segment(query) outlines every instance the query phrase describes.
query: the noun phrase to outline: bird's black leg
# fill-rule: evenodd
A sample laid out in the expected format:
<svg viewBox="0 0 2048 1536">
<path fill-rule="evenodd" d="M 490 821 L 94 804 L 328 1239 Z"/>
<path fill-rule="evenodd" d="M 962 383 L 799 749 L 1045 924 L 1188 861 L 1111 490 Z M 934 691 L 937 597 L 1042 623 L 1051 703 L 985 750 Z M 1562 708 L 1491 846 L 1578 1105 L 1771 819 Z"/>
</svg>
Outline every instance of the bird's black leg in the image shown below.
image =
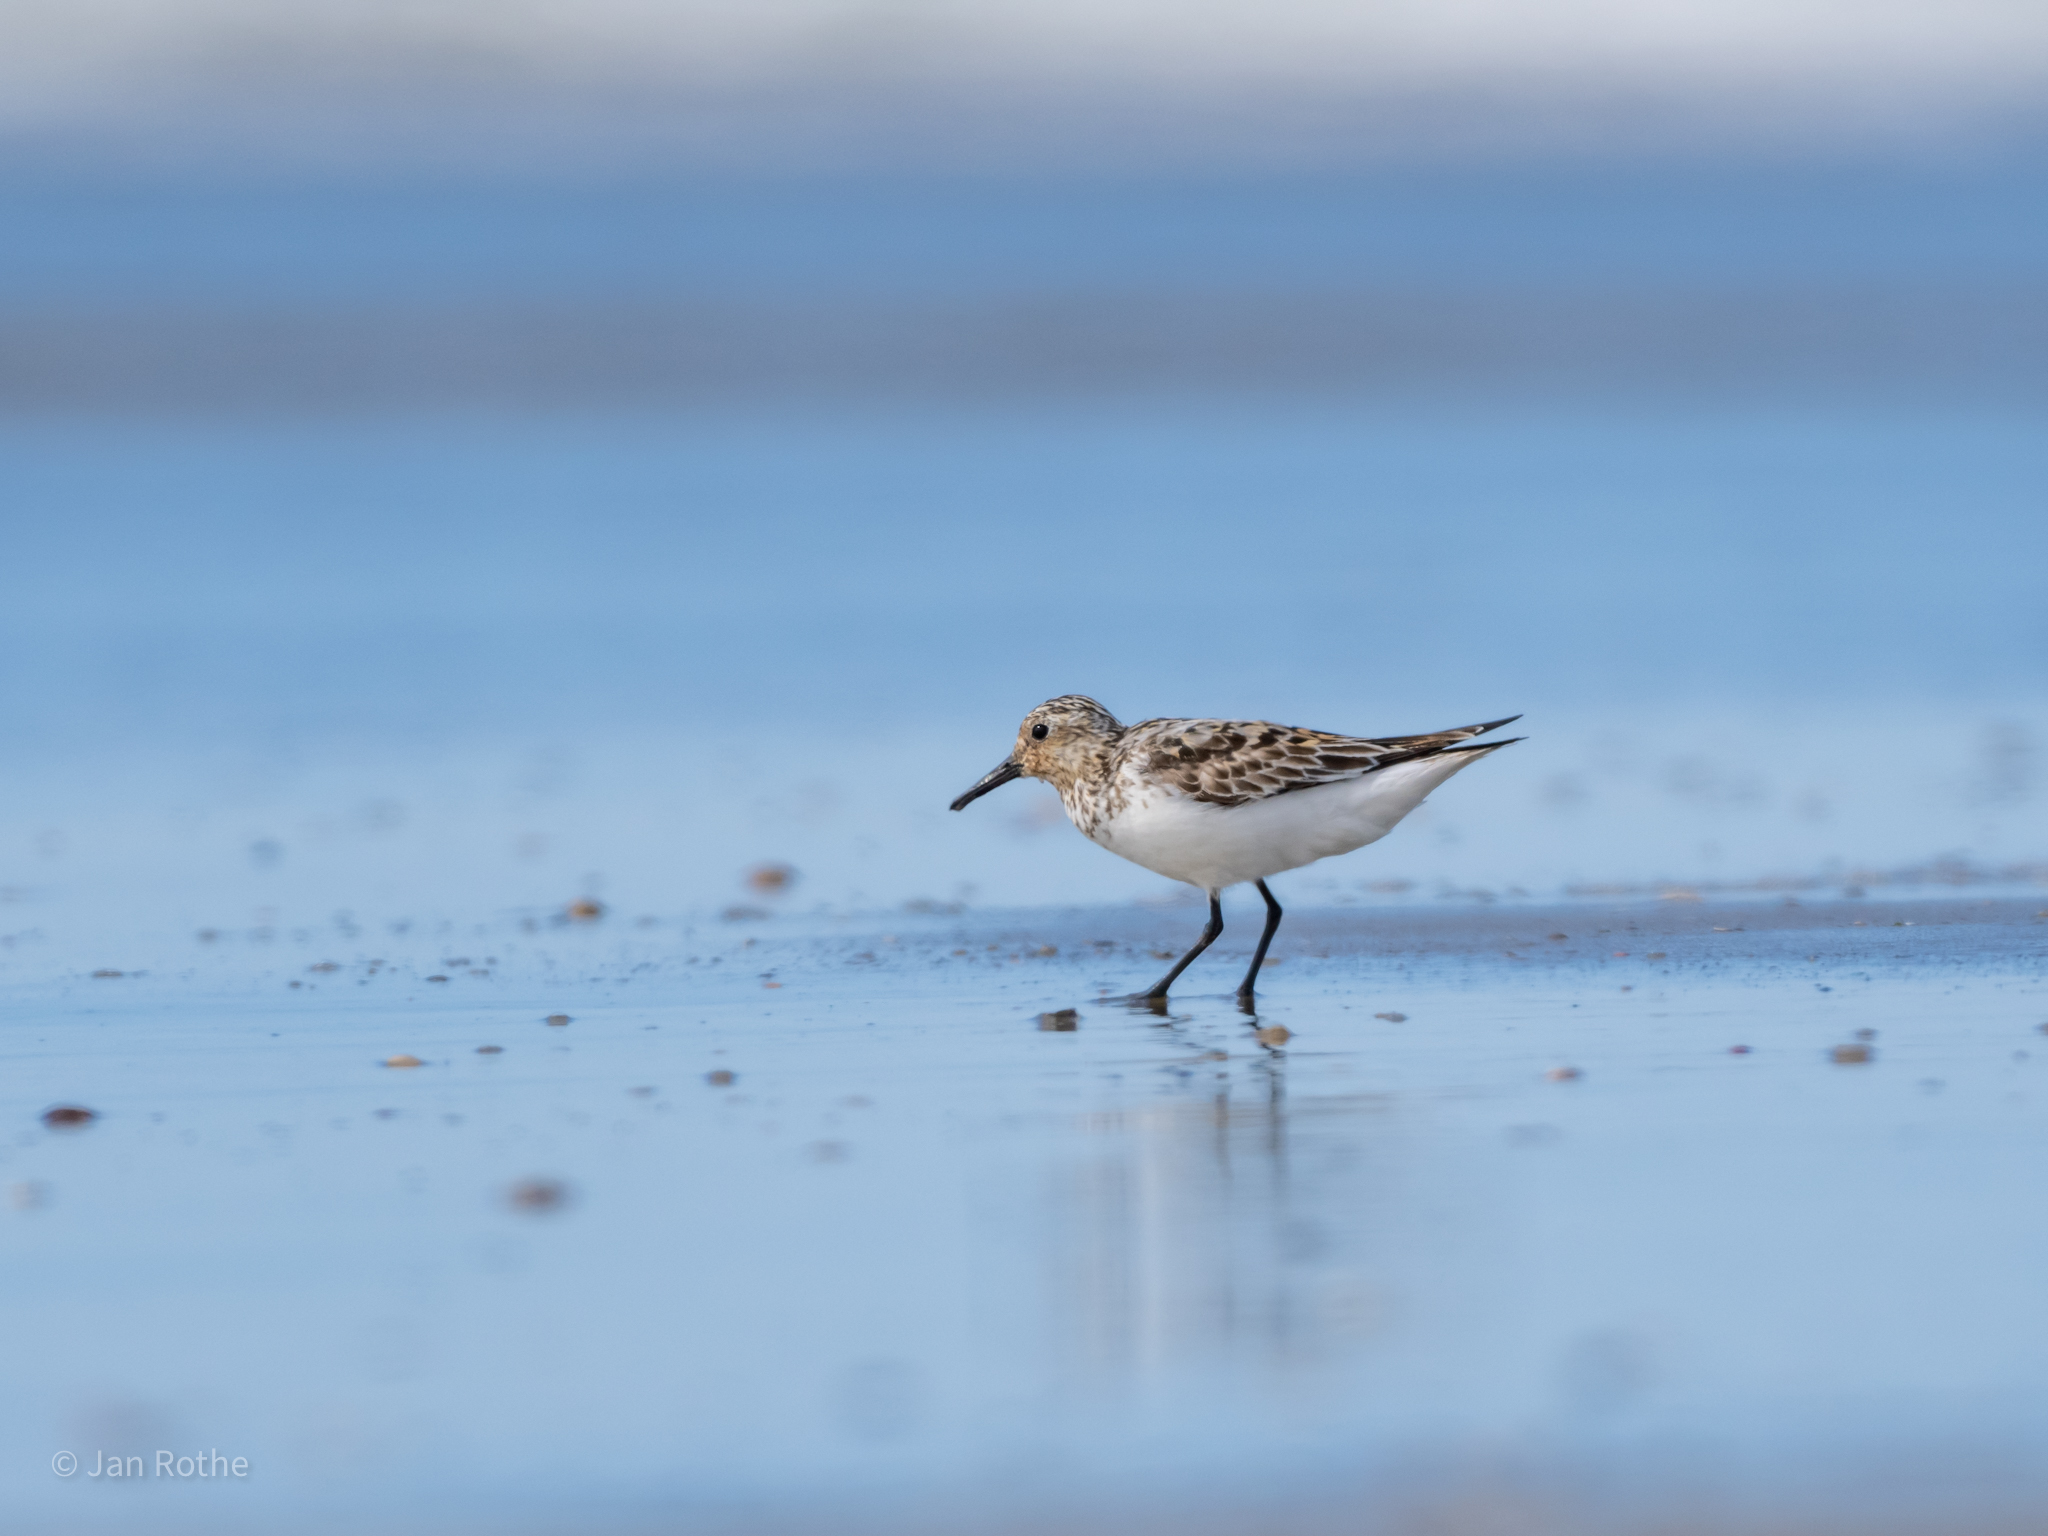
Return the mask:
<svg viewBox="0 0 2048 1536">
<path fill-rule="evenodd" d="M 1256 981 L 1269 947 L 1283 916 L 1283 910 L 1263 881 L 1259 880 L 1254 883 L 1267 905 L 1267 919 L 1248 971 L 1237 995 L 1240 1003 L 1249 1003 L 1254 994 Z"/>
<path fill-rule="evenodd" d="M 1182 973 L 1223 931 L 1219 892 L 1210 891 L 1210 916 L 1197 942 L 1154 987 L 1142 995 L 1149 999 L 1164 999 L 1171 985 Z"/>
</svg>

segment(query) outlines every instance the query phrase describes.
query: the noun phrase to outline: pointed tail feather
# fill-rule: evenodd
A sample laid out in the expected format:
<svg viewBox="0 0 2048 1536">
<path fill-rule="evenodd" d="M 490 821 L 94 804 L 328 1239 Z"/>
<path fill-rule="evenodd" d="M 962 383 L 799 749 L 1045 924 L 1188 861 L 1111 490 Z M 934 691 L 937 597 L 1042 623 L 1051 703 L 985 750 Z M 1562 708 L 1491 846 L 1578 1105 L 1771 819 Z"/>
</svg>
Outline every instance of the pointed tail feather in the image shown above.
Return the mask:
<svg viewBox="0 0 2048 1536">
<path fill-rule="evenodd" d="M 1374 745 L 1390 753 L 1378 767 L 1453 750 L 1486 750 L 1508 742 L 1491 743 L 1476 749 L 1457 745 L 1518 720 L 1522 716 L 1516 715 L 1490 722 L 1404 737 L 1378 738 Z"/>
<path fill-rule="evenodd" d="M 1516 737 L 1497 741 L 1445 747 L 1429 755 L 1482 754 L 1529 739 L 1525 737 Z"/>
<path fill-rule="evenodd" d="M 1516 715 L 1488 722 L 1402 737 L 1387 737 L 1373 738 L 1377 746 L 1412 752 L 1427 752 L 1447 747 L 1493 731 L 1523 717 Z"/>
<path fill-rule="evenodd" d="M 1497 730 L 1523 717 L 1518 714 L 1489 722 L 1454 728 L 1409 738 L 1394 738 L 1389 744 L 1406 744 L 1412 742 L 1418 745 L 1439 740 L 1445 743 L 1459 742 Z"/>
</svg>

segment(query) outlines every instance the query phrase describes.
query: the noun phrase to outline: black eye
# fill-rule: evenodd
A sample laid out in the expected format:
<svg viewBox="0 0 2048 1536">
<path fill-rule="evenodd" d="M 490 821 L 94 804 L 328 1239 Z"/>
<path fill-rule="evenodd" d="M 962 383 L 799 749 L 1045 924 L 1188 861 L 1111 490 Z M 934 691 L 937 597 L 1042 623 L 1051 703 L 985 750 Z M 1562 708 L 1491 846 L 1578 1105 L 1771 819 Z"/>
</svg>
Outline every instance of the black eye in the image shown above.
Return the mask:
<svg viewBox="0 0 2048 1536">
<path fill-rule="evenodd" d="M 1032 726 L 1030 734 L 1036 740 L 1045 740 L 1049 733 L 1049 726 L 1042 722 Z"/>
</svg>

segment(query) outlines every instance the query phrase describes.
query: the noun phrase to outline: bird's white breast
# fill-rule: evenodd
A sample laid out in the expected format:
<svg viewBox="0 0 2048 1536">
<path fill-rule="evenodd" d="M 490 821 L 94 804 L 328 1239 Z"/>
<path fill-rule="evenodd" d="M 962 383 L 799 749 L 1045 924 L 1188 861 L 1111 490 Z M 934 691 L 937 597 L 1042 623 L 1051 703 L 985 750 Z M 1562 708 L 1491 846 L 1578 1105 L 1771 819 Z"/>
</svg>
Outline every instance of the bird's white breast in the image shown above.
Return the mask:
<svg viewBox="0 0 2048 1536">
<path fill-rule="evenodd" d="M 1115 853 L 1157 873 L 1207 889 L 1260 879 L 1359 848 L 1384 836 L 1442 782 L 1484 753 L 1461 752 L 1435 755 L 1349 779 L 1228 806 L 1199 801 L 1127 771 L 1122 807 L 1092 830 L 1093 840 Z"/>
</svg>

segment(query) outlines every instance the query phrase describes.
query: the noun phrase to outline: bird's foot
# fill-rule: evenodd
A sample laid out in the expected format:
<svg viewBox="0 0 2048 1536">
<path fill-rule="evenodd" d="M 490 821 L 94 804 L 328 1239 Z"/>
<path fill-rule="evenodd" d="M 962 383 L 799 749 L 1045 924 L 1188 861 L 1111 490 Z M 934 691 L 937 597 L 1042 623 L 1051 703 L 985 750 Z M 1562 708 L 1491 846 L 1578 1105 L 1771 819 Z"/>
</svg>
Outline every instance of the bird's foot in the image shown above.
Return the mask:
<svg viewBox="0 0 2048 1536">
<path fill-rule="evenodd" d="M 1145 1012 L 1163 1018 L 1169 1014 L 1169 999 L 1165 993 L 1146 992 L 1126 995 L 1120 998 L 1102 999 L 1106 1002 L 1114 1002 L 1134 1012 Z"/>
</svg>

